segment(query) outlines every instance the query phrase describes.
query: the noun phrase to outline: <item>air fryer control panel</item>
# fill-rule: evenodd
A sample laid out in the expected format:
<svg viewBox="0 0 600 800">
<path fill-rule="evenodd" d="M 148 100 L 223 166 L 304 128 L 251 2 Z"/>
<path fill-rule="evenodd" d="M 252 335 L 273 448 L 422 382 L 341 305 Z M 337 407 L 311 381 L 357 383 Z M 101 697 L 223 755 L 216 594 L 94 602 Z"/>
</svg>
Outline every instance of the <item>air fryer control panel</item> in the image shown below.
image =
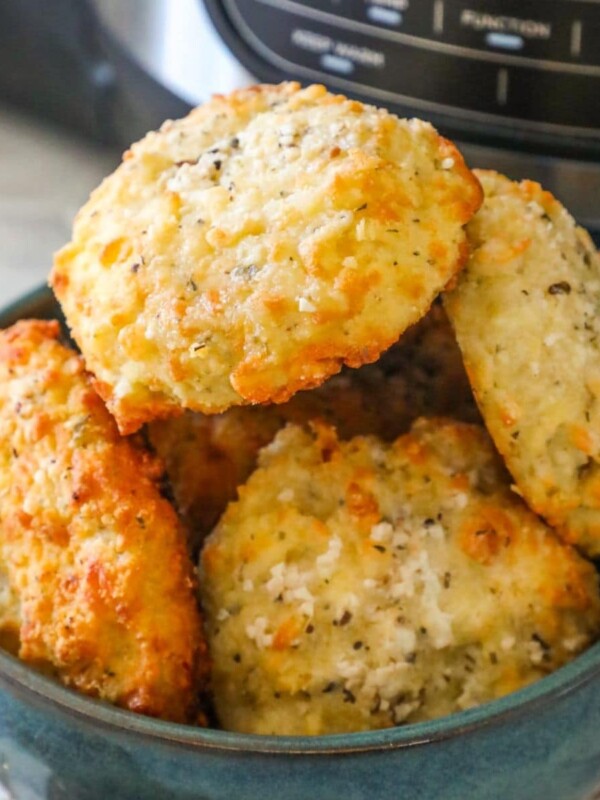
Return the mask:
<svg viewBox="0 0 600 800">
<path fill-rule="evenodd" d="M 506 129 L 514 137 L 520 131 L 567 139 L 571 137 L 600 141 L 600 0 L 223 0 L 219 3 L 220 13 L 255 58 L 280 75 L 294 76 L 306 81 L 322 81 L 334 88 L 378 102 L 450 117 L 468 124 Z"/>
</svg>

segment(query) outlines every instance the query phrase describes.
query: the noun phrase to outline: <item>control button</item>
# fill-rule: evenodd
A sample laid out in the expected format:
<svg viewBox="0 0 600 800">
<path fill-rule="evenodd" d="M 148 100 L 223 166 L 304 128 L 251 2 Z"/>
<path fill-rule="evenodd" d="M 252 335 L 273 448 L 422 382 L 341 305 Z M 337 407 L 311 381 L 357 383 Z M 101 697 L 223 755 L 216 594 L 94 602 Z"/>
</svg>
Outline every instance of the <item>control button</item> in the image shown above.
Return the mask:
<svg viewBox="0 0 600 800">
<path fill-rule="evenodd" d="M 525 42 L 522 36 L 498 32 L 490 32 L 485 36 L 485 41 L 488 46 L 509 51 L 518 51 L 523 49 Z"/>
<path fill-rule="evenodd" d="M 384 69 L 386 61 L 385 56 L 381 49 L 375 49 L 377 41 L 369 40 L 368 45 L 361 36 L 361 43 L 345 38 L 339 38 L 320 32 L 327 29 L 316 29 L 313 23 L 311 28 L 301 26 L 293 27 L 289 36 L 289 43 L 293 46 L 291 57 L 297 52 L 319 56 L 318 64 L 320 68 L 336 73 L 347 75 L 352 73 L 357 66 L 365 67 L 371 69 Z M 270 43 L 277 46 L 274 52 L 279 52 L 282 47 L 285 52 L 286 46 L 285 38 L 282 42 L 271 38 Z M 307 22 L 296 18 L 290 18 L 287 23 L 293 25 L 298 22 Z M 300 56 L 298 63 L 304 63 L 305 57 Z M 286 31 L 282 30 L 283 36 L 287 35 Z"/>
<path fill-rule="evenodd" d="M 289 0 L 286 4 L 289 13 L 305 15 L 307 19 L 313 19 L 335 27 L 342 28 L 353 22 L 372 27 L 395 30 L 418 36 L 430 36 L 431 32 L 430 22 L 433 4 L 444 0 Z M 262 0 L 277 8 L 277 0 Z"/>
<path fill-rule="evenodd" d="M 328 53 L 321 56 L 320 61 L 322 67 L 327 70 L 345 75 L 351 74 L 354 70 L 354 65 L 352 61 L 346 58 Z"/>
<path fill-rule="evenodd" d="M 427 23 L 431 17 L 431 8 L 436 0 L 361 0 L 359 7 L 354 6 L 354 19 L 359 22 L 364 22 L 372 26 L 395 29 L 404 33 L 419 36 L 427 36 L 431 34 Z M 351 8 L 355 0 L 350 0 Z"/>
<path fill-rule="evenodd" d="M 367 18 L 372 22 L 394 27 L 398 27 L 402 25 L 403 20 L 403 16 L 401 12 L 395 9 L 376 5 L 372 5 L 367 8 L 366 13 Z"/>
<path fill-rule="evenodd" d="M 502 35 L 518 35 L 522 40 L 527 39 L 532 41 L 537 40 L 549 40 L 552 36 L 552 21 L 526 18 L 521 16 L 512 16 L 505 14 L 495 14 L 470 8 L 463 8 L 460 13 L 459 23 L 462 28 L 477 32 L 494 31 Z"/>
<path fill-rule="evenodd" d="M 472 49 L 511 53 L 532 58 L 556 61 L 572 61 L 572 31 L 567 4 L 553 3 L 543 3 L 538 0 L 458 0 L 458 2 L 446 3 L 444 38 L 445 42 Z"/>
</svg>

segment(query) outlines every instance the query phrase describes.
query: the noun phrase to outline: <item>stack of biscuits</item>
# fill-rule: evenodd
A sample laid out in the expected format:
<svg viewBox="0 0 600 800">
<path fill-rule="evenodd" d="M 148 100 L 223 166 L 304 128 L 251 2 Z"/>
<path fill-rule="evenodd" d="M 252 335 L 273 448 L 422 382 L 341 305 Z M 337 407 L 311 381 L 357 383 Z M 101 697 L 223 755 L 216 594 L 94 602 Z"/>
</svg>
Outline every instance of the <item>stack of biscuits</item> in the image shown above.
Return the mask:
<svg viewBox="0 0 600 800">
<path fill-rule="evenodd" d="M 62 342 L 58 322 L 23 320 L 0 334 L 0 644 L 20 658 L 82 692 L 146 715 L 250 733 L 308 735 L 369 730 L 444 716 L 517 690 L 571 661 L 600 636 L 600 590 L 592 558 L 600 556 L 600 262 L 591 239 L 539 184 L 468 169 L 457 149 L 427 124 L 330 94 L 322 87 L 287 83 L 246 89 L 212 101 L 136 143 L 77 215 L 72 240 L 57 254 L 50 281 L 80 354 Z"/>
</svg>

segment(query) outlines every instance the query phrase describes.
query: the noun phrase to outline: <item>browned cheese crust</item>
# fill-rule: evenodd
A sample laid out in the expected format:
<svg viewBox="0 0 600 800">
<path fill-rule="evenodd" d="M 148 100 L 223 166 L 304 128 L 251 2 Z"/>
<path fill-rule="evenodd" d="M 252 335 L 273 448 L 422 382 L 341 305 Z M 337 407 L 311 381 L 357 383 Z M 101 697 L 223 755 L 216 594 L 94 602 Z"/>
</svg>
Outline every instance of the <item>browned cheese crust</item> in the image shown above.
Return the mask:
<svg viewBox="0 0 600 800">
<path fill-rule="evenodd" d="M 516 183 L 494 172 L 478 172 L 486 193 L 485 203 L 468 228 L 473 253 L 455 288 L 445 301 L 485 423 L 525 500 L 568 540 L 593 557 L 600 553 L 600 258 L 588 234 L 578 226 L 561 204 L 538 184 L 530 181 Z"/>
<path fill-rule="evenodd" d="M 327 93 L 323 87 L 288 83 L 277 86 L 260 86 L 217 97 L 182 120 L 170 122 L 132 147 L 115 173 L 105 180 L 77 216 L 72 241 L 57 254 L 51 282 L 98 388 L 123 432 L 134 432 L 143 422 L 177 413 L 183 408 L 215 414 L 235 405 L 286 401 L 298 390 L 316 387 L 345 364 L 353 368 L 374 360 L 427 311 L 434 298 L 463 265 L 467 254 L 464 226 L 481 204 L 481 188 L 454 146 L 420 120 L 400 120 L 389 112 Z"/>
<path fill-rule="evenodd" d="M 171 506 L 161 497 L 156 482 L 162 470 L 158 461 L 135 443 L 121 438 L 112 419 L 91 387 L 80 357 L 57 341 L 59 329 L 56 322 L 22 321 L 0 335 L 0 637 L 17 642 L 20 658 L 57 675 L 66 685 L 134 711 L 177 721 L 191 721 L 207 664 L 185 536 Z"/>
<path fill-rule="evenodd" d="M 405 432 L 416 417 L 443 414 L 465 421 L 478 421 L 478 414 L 455 338 L 442 307 L 436 303 L 424 318 L 406 332 L 399 343 L 390 348 L 378 362 L 353 370 L 345 370 L 310 392 L 298 392 L 287 404 L 233 408 L 219 415 L 206 415 L 190 412 L 176 418 L 158 421 L 148 426 L 149 439 L 164 462 L 177 506 L 192 534 L 194 547 L 213 527 L 229 502 L 236 497 L 237 487 L 246 481 L 255 467 L 258 451 L 272 440 L 276 432 L 288 422 L 303 424 L 317 419 L 334 426 L 343 440 L 362 434 L 373 434 L 390 441 Z"/>
</svg>

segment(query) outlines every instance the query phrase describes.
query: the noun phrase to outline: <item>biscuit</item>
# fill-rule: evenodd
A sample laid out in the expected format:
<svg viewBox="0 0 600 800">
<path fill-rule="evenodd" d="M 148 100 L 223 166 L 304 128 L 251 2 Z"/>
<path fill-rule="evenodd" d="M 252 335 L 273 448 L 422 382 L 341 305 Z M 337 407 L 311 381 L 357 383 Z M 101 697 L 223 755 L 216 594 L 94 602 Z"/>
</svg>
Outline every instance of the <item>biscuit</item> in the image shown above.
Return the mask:
<svg viewBox="0 0 600 800">
<path fill-rule="evenodd" d="M 235 407 L 219 415 L 206 415 L 190 412 L 178 417 L 151 423 L 146 429 L 150 442 L 164 462 L 176 504 L 192 536 L 192 550 L 208 534 L 230 501 L 235 499 L 238 486 L 246 481 L 255 467 L 259 450 L 273 439 L 276 432 L 288 422 L 305 424 L 313 420 L 320 420 L 334 426 L 342 440 L 361 434 L 372 434 L 390 440 L 407 431 L 414 419 L 422 415 L 449 415 L 465 421 L 478 421 L 478 414 L 455 338 L 442 307 L 437 302 L 425 317 L 407 331 L 399 342 L 387 351 L 378 362 L 353 370 L 347 369 L 310 392 L 299 392 L 288 402 L 280 405 Z"/>
<path fill-rule="evenodd" d="M 202 551 L 200 582 L 214 667 L 212 684 L 218 718 L 225 729 L 262 734 L 310 735 L 375 729 L 442 716 L 498 697 L 523 686 L 564 664 L 593 641 L 600 628 L 600 601 L 595 568 L 563 543 L 510 490 L 508 477 L 482 427 L 441 420 L 419 420 L 408 433 L 388 445 L 371 436 L 340 443 L 331 427 L 317 425 L 312 432 L 288 425 L 260 455 L 260 466 L 240 490 L 240 500 L 230 505 Z"/>
<path fill-rule="evenodd" d="M 185 522 L 190 535 L 190 550 L 195 553 L 199 544 L 216 523 L 229 502 L 236 497 L 237 487 L 247 479 L 255 467 L 258 450 L 270 442 L 284 422 L 276 412 L 285 406 L 253 407 L 235 407 L 221 414 L 209 416 L 194 412 L 186 412 L 181 416 L 151 423 L 147 430 L 149 442 L 164 463 L 175 505 Z"/>
<path fill-rule="evenodd" d="M 0 604 L 0 633 L 3 643 L 10 639 L 22 660 L 57 676 L 66 685 L 134 711 L 177 721 L 191 721 L 208 662 L 184 535 L 172 506 L 161 497 L 156 484 L 162 466 L 134 441 L 122 439 L 98 395 L 91 388 L 80 357 L 57 341 L 58 322 L 23 321 L 0 333 Z"/>
<path fill-rule="evenodd" d="M 467 255 L 464 227 L 481 203 L 481 188 L 455 147 L 425 122 L 399 119 L 387 111 L 327 93 L 323 87 L 287 83 L 277 86 L 259 86 L 215 98 L 178 122 L 170 122 L 132 147 L 115 173 L 103 182 L 77 216 L 72 241 L 56 255 L 51 282 L 98 389 L 125 434 L 147 421 L 176 414 L 182 407 L 214 414 L 236 405 L 287 401 L 297 390 L 315 387 L 346 364 L 352 368 L 374 360 L 427 311 L 434 298 L 462 266 Z"/>
<path fill-rule="evenodd" d="M 494 172 L 478 172 L 486 194 L 484 205 L 467 230 L 474 251 L 455 288 L 445 301 L 485 423 L 524 498 L 533 510 L 558 529 L 561 535 L 591 556 L 600 556 L 600 315 L 600 259 L 591 240 L 553 196 L 531 180 L 517 184 Z"/>
</svg>

